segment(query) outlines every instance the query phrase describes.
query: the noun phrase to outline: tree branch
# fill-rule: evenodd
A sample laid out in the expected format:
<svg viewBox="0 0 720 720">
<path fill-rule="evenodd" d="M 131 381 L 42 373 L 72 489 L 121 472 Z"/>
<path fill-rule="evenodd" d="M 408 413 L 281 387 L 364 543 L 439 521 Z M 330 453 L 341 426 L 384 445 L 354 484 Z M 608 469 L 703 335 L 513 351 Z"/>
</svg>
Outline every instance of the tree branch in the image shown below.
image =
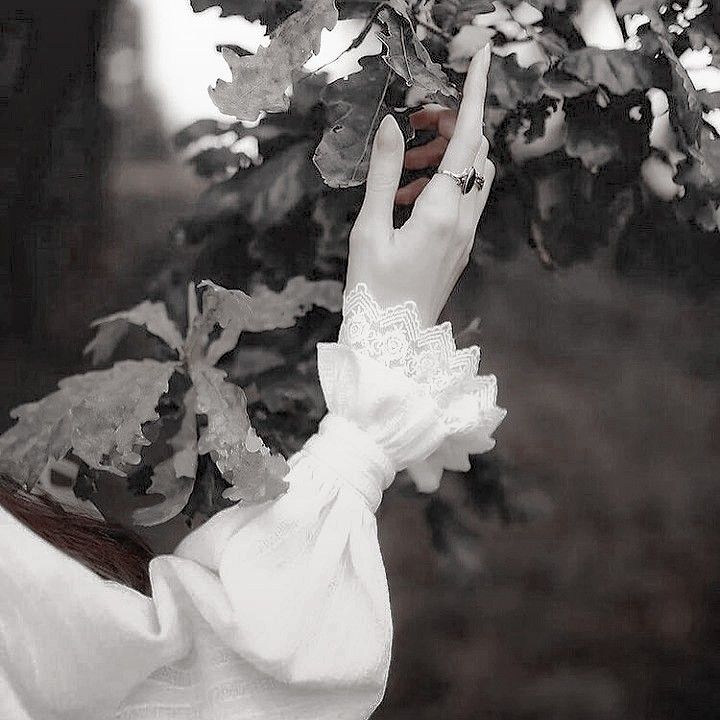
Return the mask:
<svg viewBox="0 0 720 720">
<path fill-rule="evenodd" d="M 431 22 L 420 20 L 422 19 L 415 18 L 416 24 L 420 26 L 437 35 L 447 42 L 448 42 L 452 39 L 452 35 L 438 26 Z"/>
</svg>

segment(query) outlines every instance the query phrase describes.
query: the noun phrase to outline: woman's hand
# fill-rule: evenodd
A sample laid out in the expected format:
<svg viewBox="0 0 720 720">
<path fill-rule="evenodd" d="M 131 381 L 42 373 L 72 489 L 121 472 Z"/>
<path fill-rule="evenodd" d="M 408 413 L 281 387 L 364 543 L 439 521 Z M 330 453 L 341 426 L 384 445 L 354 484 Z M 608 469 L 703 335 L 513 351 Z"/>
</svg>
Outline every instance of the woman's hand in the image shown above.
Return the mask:
<svg viewBox="0 0 720 720">
<path fill-rule="evenodd" d="M 495 172 L 492 162 L 487 159 L 488 143 L 483 134 L 483 113 L 491 48 L 487 46 L 473 58 L 465 82 L 463 99 L 455 121 L 454 114 L 428 108 L 415 114 L 413 122 L 417 128 L 437 128 L 440 136 L 425 146 L 408 151 L 406 159 L 403 135 L 393 117 L 389 115 L 382 120 L 374 141 L 363 204 L 351 233 L 347 280 L 348 289 L 363 281 L 377 301 L 385 307 L 413 300 L 417 305 L 421 321 L 427 327 L 435 323 L 469 258 L 478 222 L 486 203 Z M 439 161 L 439 169 L 460 173 L 473 165 L 486 182 L 481 190 L 473 188 L 466 196 L 450 177 L 436 173 L 431 179 L 422 178 L 397 191 L 404 162 L 415 168 L 432 165 L 435 158 Z M 408 203 L 417 198 L 411 216 L 401 228 L 393 229 L 393 209 L 397 192 L 398 202 Z"/>
</svg>

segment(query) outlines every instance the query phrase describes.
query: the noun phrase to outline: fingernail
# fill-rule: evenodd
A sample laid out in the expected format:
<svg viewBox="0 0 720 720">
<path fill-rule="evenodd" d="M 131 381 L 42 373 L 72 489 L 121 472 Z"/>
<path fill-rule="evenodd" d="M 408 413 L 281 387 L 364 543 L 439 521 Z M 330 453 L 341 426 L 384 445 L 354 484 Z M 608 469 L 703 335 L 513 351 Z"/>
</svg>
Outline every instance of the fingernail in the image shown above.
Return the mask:
<svg viewBox="0 0 720 720">
<path fill-rule="evenodd" d="M 486 66 L 489 65 L 491 54 L 491 45 L 489 41 L 484 47 L 483 50 L 483 59 Z"/>
<path fill-rule="evenodd" d="M 395 131 L 400 129 L 392 114 L 386 114 L 380 124 L 377 132 L 376 141 L 379 147 L 384 150 L 389 150 L 395 147 L 397 143 L 399 133 Z"/>
</svg>

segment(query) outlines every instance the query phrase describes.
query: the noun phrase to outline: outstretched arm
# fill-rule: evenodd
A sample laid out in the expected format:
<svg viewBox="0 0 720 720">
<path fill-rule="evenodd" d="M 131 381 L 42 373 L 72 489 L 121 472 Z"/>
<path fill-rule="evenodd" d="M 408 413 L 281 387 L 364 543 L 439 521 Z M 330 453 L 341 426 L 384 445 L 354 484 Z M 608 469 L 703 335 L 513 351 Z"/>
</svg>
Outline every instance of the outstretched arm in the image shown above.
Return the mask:
<svg viewBox="0 0 720 720">
<path fill-rule="evenodd" d="M 184 540 L 173 555 L 156 557 L 151 564 L 152 598 L 101 580 L 42 541 L 0 510 L 0 577 L 4 586 L 0 598 L 0 692 L 8 688 L 17 718 L 88 719 L 112 717 L 117 707 L 120 718 L 290 718 L 304 720 L 367 719 L 382 698 L 389 666 L 392 631 L 386 579 L 378 545 L 374 512 L 397 471 L 408 467 L 423 489 L 435 487 L 444 467 L 463 467 L 469 454 L 490 448 L 491 434 L 505 413 L 495 406 L 495 377 L 477 375 L 478 349 L 455 350 L 450 325 L 433 326 L 467 260 L 493 176 L 481 130 L 488 55 L 484 53 L 472 62 L 455 128 L 440 167 L 459 174 L 473 164 L 485 177 L 485 185 L 464 195 L 451 176 L 435 175 L 419 193 L 411 218 L 402 228 L 392 228 L 392 209 L 404 158 L 403 138 L 391 117 L 384 120 L 374 143 L 365 200 L 352 233 L 343 324 L 338 342 L 318 346 L 320 378 L 329 410 L 318 432 L 290 462 L 289 491 L 276 500 L 255 506 L 238 505 L 220 513 Z"/>
</svg>

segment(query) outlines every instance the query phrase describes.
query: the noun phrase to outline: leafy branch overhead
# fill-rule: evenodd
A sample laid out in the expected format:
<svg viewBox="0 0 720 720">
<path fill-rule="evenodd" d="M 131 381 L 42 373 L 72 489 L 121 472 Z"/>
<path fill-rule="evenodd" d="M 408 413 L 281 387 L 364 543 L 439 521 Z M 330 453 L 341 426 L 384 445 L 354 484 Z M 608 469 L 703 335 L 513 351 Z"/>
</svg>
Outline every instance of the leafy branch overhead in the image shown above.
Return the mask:
<svg viewBox="0 0 720 720">
<path fill-rule="evenodd" d="M 470 58 L 489 41 L 493 46 L 484 126 L 497 169 L 496 186 L 483 217 L 482 242 L 475 243 L 475 257 L 482 262 L 487 253 L 506 259 L 520 252 L 535 252 L 542 266 L 555 269 L 588 259 L 604 245 L 615 268 L 632 274 L 639 264 L 690 282 L 720 276 L 718 225 L 720 218 L 720 80 L 720 9 L 684 1 L 672 5 L 654 0 L 496 0 L 435 0 L 426 3 L 403 0 L 336 0 L 338 18 L 358 20 L 346 48 L 361 57 L 346 76 L 327 83 L 323 72 L 310 73 L 302 66 L 332 16 L 326 2 L 311 8 L 298 0 L 259 2 L 239 0 L 191 0 L 196 11 L 217 5 L 224 15 L 238 14 L 266 25 L 269 45 L 252 58 L 231 58 L 235 69 L 222 109 L 246 119 L 268 112 L 254 128 L 240 122 L 199 121 L 178 135 L 177 144 L 202 175 L 216 178 L 178 228 L 185 259 L 179 256 L 172 275 L 223 277 L 234 287 L 260 283 L 278 289 L 294 276 L 341 279 L 347 255 L 347 237 L 360 204 L 374 134 L 384 114 L 393 113 L 405 130 L 411 110 L 428 100 L 456 107 Z M 337 318 L 320 312 L 298 322 L 283 334 L 266 333 L 261 340 L 246 331 L 239 349 L 227 351 L 240 332 L 232 326 L 205 351 L 246 388 L 247 413 L 267 443 L 296 450 L 313 430 L 325 410 L 314 370 L 314 343 L 335 338 Z M 233 157 L 248 136 L 257 139 L 257 157 Z M 166 277 L 160 286 L 166 295 L 182 297 L 182 288 Z M 406 132 L 408 146 L 431 140 L 427 134 Z M 240 398 L 227 395 L 225 415 L 243 406 Z M 301 27 L 309 30 L 302 43 L 284 50 Z M 223 152 L 202 156 L 203 149 L 220 145 Z M 402 182 L 410 182 L 422 173 L 406 171 Z M 372 34 L 381 42 L 364 42 Z"/>
<path fill-rule="evenodd" d="M 417 35 L 406 0 L 393 0 L 386 3 L 376 3 L 374 20 L 379 25 L 377 34 L 385 49 L 381 59 L 392 72 L 382 71 L 376 58 L 367 58 L 360 62 L 364 71 L 360 76 L 337 81 L 323 96 L 332 124 L 315 153 L 315 162 L 327 183 L 334 187 L 347 187 L 364 182 L 372 136 L 384 114 L 391 111 L 388 95 L 392 81 L 399 77 L 423 99 L 451 106 L 456 105 L 459 93 L 450 81 L 439 63 L 435 62 Z M 283 112 L 289 108 L 290 100 L 286 92 L 293 81 L 293 74 L 318 50 L 322 27 L 332 29 L 338 17 L 334 2 L 307 0 L 299 11 L 287 18 L 273 33 L 267 48 L 261 46 L 255 55 L 240 57 L 230 49 L 224 49 L 223 54 L 232 70 L 232 82 L 219 81 L 210 92 L 212 99 L 222 112 L 236 116 L 240 120 L 256 120 L 261 112 Z M 335 167 L 339 165 L 345 166 L 341 173 Z"/>
<path fill-rule="evenodd" d="M 284 112 L 290 107 L 287 91 L 291 87 L 294 72 L 319 51 L 321 33 L 324 27 L 331 31 L 338 19 L 338 13 L 333 0 L 304 0 L 301 9 L 285 20 L 276 30 L 268 46 L 259 48 L 256 54 L 242 57 L 229 48 L 223 48 L 223 56 L 232 71 L 232 82 L 218 80 L 215 88 L 210 88 L 210 96 L 221 111 L 242 120 L 255 121 L 262 112 Z"/>
<path fill-rule="evenodd" d="M 472 54 L 488 41 L 494 45 L 494 56 L 490 76 L 486 125 L 497 159 L 502 161 L 500 180 L 535 159 L 548 160 L 541 166 L 549 169 L 562 150 L 576 172 L 599 176 L 624 158 L 634 170 L 629 179 L 653 199 L 671 201 L 678 221 L 694 218 L 700 228 L 708 228 L 708 214 L 717 216 L 720 198 L 712 188 L 715 162 L 720 113 L 715 95 L 720 87 L 718 63 L 717 7 L 689 2 L 669 5 L 651 0 L 586 0 L 538 1 L 437 0 L 432 2 L 338 0 L 337 8 L 332 3 L 192 1 L 197 11 L 216 3 L 225 14 L 237 14 L 267 23 L 271 43 L 253 56 L 232 59 L 233 83 L 219 85 L 224 96 L 217 106 L 241 119 L 255 119 L 260 112 L 286 111 L 291 102 L 285 92 L 304 62 L 318 50 L 322 27 L 330 28 L 340 16 L 365 20 L 365 25 L 347 49 L 359 47 L 369 32 L 374 32 L 383 44 L 380 56 L 360 58 L 360 70 L 333 82 L 317 95 L 324 108 L 324 126 L 312 158 L 327 186 L 346 189 L 364 181 L 372 138 L 383 115 L 432 100 L 453 107 L 458 101 L 462 75 Z M 663 125 L 669 116 L 681 159 L 654 142 L 655 126 Z M 656 89 L 666 94 L 670 115 L 654 114 L 645 95 Z M 307 76 L 294 83 L 293 92 L 299 92 Z M 317 137 L 317 124 L 303 141 Z M 700 57 L 703 52 L 705 67 L 694 68 Z M 517 234 L 532 235 L 527 217 L 527 227 Z M 614 197 L 624 193 L 625 186 L 616 188 Z M 628 159 L 630 140 L 637 143 Z M 282 84 L 282 93 L 273 89 L 276 83 Z M 268 119 L 259 126 L 273 127 Z"/>
</svg>

